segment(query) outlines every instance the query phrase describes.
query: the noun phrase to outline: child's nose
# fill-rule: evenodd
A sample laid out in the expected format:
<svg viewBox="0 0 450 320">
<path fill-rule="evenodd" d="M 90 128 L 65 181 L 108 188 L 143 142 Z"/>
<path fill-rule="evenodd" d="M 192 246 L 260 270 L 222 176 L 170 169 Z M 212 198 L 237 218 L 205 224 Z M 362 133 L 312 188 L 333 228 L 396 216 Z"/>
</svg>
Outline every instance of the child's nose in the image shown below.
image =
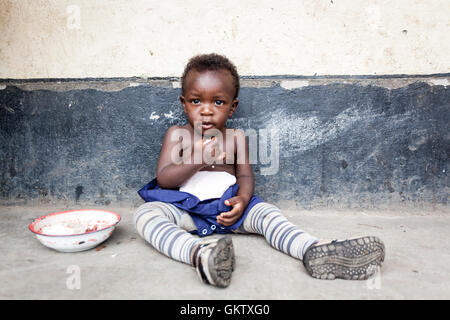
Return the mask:
<svg viewBox="0 0 450 320">
<path fill-rule="evenodd" d="M 203 115 L 211 115 L 213 113 L 213 109 L 211 104 L 207 103 L 203 103 L 205 104 L 202 104 L 201 113 Z"/>
</svg>

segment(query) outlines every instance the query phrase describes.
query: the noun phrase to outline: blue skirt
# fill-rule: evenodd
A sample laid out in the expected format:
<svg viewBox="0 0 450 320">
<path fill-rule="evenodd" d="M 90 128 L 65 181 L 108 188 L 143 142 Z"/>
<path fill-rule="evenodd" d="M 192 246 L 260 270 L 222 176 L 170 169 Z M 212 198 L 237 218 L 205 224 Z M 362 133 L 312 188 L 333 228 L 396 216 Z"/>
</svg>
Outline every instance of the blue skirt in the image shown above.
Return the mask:
<svg viewBox="0 0 450 320">
<path fill-rule="evenodd" d="M 216 218 L 220 213 L 230 211 L 233 207 L 225 205 L 224 201 L 233 197 L 237 194 L 239 186 L 235 184 L 229 187 L 224 193 L 220 199 L 210 199 L 201 201 L 195 196 L 189 193 L 173 189 L 165 189 L 158 187 L 156 177 L 137 192 L 145 202 L 159 201 L 172 204 L 175 206 L 188 212 L 192 218 L 197 228 L 197 234 L 202 237 L 214 233 L 230 233 L 232 230 L 236 230 L 242 223 L 253 206 L 263 201 L 258 196 L 253 195 L 247 207 L 241 217 L 231 226 L 225 226 L 218 223 Z"/>
</svg>

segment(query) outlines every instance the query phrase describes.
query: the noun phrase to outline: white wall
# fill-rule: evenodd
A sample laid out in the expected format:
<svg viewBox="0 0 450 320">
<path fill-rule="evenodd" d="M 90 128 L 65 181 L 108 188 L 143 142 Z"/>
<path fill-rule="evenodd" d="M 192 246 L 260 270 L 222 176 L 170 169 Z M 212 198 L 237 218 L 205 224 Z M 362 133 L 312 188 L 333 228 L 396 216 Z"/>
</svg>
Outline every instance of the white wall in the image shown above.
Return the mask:
<svg viewBox="0 0 450 320">
<path fill-rule="evenodd" d="M 298 75 L 415 74 L 450 73 L 450 0 L 397 0 L 393 1 L 373 0 L 284 0 L 236 0 L 222 1 L 200 0 L 196 1 L 178 0 L 162 1 L 124 0 L 0 0 L 0 78 L 61 78 L 154 76 L 179 76 L 188 58 L 197 53 L 216 52 L 225 54 L 235 62 L 241 75 Z"/>
</svg>

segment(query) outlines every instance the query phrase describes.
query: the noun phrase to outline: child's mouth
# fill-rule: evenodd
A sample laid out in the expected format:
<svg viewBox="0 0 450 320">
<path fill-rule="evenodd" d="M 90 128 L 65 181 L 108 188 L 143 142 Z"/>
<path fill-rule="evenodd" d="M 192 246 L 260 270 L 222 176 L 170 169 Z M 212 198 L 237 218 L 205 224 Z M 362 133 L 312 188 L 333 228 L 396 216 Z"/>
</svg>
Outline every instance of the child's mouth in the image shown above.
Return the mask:
<svg viewBox="0 0 450 320">
<path fill-rule="evenodd" d="M 214 125 L 213 123 L 207 122 L 202 122 L 202 128 L 203 130 L 207 130 L 213 127 Z"/>
</svg>

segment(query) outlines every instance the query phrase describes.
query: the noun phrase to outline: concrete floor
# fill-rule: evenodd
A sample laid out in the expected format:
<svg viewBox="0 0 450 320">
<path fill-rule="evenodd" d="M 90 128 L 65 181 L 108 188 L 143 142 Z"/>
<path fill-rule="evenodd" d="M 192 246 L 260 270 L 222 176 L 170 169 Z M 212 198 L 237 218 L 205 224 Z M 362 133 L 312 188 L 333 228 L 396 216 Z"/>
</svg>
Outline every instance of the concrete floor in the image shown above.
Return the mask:
<svg viewBox="0 0 450 320">
<path fill-rule="evenodd" d="M 386 243 L 386 260 L 381 272 L 368 281 L 318 280 L 308 276 L 301 262 L 271 248 L 262 236 L 254 235 L 232 235 L 236 256 L 236 267 L 231 284 L 226 290 L 202 284 L 191 267 L 163 256 L 141 239 L 132 226 L 133 208 L 104 208 L 119 213 L 123 218 L 111 237 L 104 243 L 105 247 L 77 253 L 59 253 L 41 245 L 27 227 L 33 218 L 68 208 L 0 207 L 0 247 L 1 251 L 0 268 L 0 299 L 229 299 L 450 299 L 450 211 L 448 207 L 438 211 L 410 211 L 406 210 L 386 211 L 338 211 L 326 210 L 304 211 L 283 211 L 289 219 L 313 235 L 325 238 L 341 238 L 360 235 L 377 235 Z M 80 270 L 80 289 L 69 287 L 73 276 L 73 265 Z"/>
</svg>

